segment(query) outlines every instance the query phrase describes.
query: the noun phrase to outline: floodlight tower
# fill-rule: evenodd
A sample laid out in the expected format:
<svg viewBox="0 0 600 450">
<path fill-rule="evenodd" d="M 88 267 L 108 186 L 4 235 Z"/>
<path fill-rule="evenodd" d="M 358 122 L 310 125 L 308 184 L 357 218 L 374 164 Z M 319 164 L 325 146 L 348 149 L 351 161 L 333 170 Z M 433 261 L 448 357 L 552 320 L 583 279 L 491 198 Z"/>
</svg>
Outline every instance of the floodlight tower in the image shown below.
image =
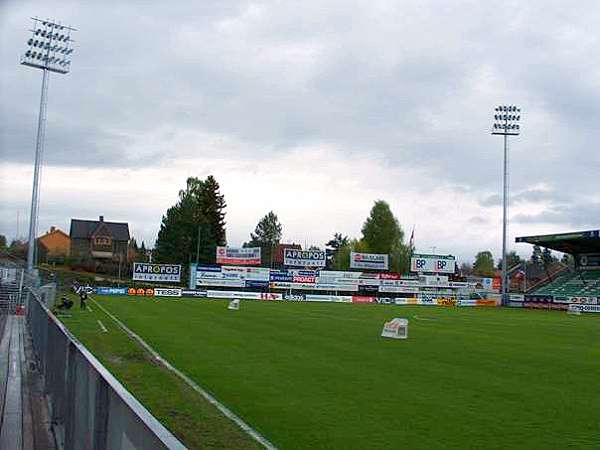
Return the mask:
<svg viewBox="0 0 600 450">
<path fill-rule="evenodd" d="M 504 143 L 504 159 L 503 182 L 503 227 L 502 250 L 502 281 L 501 285 L 502 293 L 502 305 L 508 304 L 507 254 L 507 220 L 508 199 L 509 195 L 508 188 L 508 135 L 516 136 L 520 134 L 520 119 L 521 109 L 513 105 L 501 105 L 495 108 L 494 118 L 494 122 L 492 130 L 492 135 L 502 135 Z"/>
<path fill-rule="evenodd" d="M 34 266 L 34 253 L 39 211 L 39 193 L 44 143 L 48 84 L 49 72 L 64 74 L 69 72 L 71 63 L 70 56 L 73 51 L 71 34 L 75 29 L 53 21 L 36 18 L 32 18 L 33 22 L 32 34 L 27 42 L 28 48 L 21 58 L 21 64 L 42 70 L 43 74 L 37 132 L 36 148 L 30 217 L 27 265 L 28 271 L 32 271 Z"/>
</svg>

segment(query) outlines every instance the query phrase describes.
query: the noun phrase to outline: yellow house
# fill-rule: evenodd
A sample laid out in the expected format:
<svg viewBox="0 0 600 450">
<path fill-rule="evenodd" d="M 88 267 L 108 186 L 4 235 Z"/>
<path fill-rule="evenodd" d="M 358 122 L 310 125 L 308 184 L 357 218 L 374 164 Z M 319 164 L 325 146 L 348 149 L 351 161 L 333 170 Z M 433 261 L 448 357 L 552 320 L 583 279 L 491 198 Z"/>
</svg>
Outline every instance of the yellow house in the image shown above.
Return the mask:
<svg viewBox="0 0 600 450">
<path fill-rule="evenodd" d="M 70 237 L 65 233 L 56 227 L 52 226 L 48 232 L 38 238 L 38 262 L 42 263 L 45 262 L 50 262 L 63 261 L 70 255 Z"/>
</svg>

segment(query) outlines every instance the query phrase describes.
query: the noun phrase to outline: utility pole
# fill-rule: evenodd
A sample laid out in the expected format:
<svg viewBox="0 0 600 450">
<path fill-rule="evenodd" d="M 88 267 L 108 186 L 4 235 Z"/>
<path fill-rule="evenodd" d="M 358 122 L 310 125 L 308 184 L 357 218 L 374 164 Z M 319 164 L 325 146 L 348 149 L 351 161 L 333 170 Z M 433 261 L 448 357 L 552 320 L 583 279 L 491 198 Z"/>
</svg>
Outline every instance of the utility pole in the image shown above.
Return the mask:
<svg viewBox="0 0 600 450">
<path fill-rule="evenodd" d="M 200 264 L 199 263 L 200 242 L 201 236 L 201 229 L 202 225 L 201 222 L 198 226 L 197 246 L 196 253 L 196 265 Z"/>
</svg>

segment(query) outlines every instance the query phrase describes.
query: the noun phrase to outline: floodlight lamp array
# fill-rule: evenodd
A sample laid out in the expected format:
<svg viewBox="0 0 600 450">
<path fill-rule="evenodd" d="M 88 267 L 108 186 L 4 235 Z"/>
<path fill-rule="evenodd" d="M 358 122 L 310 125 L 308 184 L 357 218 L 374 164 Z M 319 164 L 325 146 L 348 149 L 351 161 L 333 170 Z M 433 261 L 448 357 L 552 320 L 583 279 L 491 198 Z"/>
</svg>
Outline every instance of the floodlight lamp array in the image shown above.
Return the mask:
<svg viewBox="0 0 600 450">
<path fill-rule="evenodd" d="M 33 18 L 34 23 L 31 36 L 27 41 L 28 48 L 23 55 L 21 59 L 21 63 L 32 67 L 44 69 L 64 74 L 69 72 L 71 63 L 70 56 L 73 53 L 71 32 L 76 29 L 47 20 Z"/>
<path fill-rule="evenodd" d="M 513 105 L 501 105 L 495 108 L 494 118 L 494 122 L 492 130 L 492 134 L 503 135 L 520 135 L 521 109 Z"/>
</svg>

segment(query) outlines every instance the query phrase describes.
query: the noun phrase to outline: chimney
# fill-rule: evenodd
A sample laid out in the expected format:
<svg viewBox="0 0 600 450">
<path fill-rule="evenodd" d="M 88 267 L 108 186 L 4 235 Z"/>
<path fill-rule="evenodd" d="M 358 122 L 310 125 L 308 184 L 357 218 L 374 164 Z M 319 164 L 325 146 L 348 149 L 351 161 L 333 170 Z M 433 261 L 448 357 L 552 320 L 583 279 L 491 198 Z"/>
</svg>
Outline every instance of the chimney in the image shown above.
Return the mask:
<svg viewBox="0 0 600 450">
<path fill-rule="evenodd" d="M 55 226 L 51 226 L 50 231 L 51 233 L 55 231 L 56 230 Z"/>
<path fill-rule="evenodd" d="M 100 222 L 104 222 L 104 216 L 100 215 L 102 216 L 99 216 L 99 220 Z"/>
</svg>

